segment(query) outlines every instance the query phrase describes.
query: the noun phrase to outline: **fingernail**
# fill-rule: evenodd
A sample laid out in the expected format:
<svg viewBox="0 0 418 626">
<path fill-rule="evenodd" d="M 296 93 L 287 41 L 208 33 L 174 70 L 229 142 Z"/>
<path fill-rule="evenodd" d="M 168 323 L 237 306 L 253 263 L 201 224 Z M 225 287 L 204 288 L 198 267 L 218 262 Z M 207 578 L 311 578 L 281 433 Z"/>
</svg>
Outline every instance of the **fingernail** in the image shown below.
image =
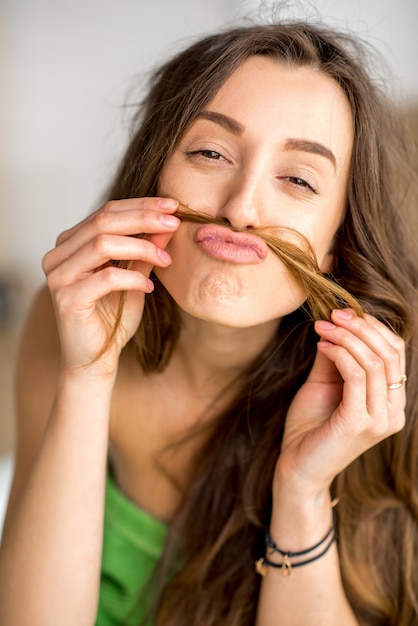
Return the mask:
<svg viewBox="0 0 418 626">
<path fill-rule="evenodd" d="M 323 320 L 321 320 L 316 322 L 316 327 L 320 330 L 331 330 L 336 328 L 336 327 L 333 323 Z"/>
<path fill-rule="evenodd" d="M 348 309 L 345 309 L 341 310 L 335 310 L 333 311 L 333 315 L 335 315 L 337 319 L 346 320 L 352 319 L 354 315 L 353 314 L 352 310 Z"/>
<path fill-rule="evenodd" d="M 171 228 L 175 228 L 179 225 L 180 221 L 177 217 L 170 215 L 160 215 L 160 222 L 165 226 Z"/>
<path fill-rule="evenodd" d="M 170 198 L 159 198 L 158 200 L 158 204 L 161 208 L 168 209 L 174 209 L 178 207 L 178 201 L 174 199 Z"/>
</svg>

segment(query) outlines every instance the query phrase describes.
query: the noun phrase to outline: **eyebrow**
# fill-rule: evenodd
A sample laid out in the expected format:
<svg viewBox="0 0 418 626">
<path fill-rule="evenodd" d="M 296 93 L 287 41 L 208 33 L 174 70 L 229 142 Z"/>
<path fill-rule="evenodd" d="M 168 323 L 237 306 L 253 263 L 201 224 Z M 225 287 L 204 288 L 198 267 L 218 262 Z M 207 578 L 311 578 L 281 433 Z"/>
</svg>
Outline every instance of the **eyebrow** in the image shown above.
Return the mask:
<svg viewBox="0 0 418 626">
<path fill-rule="evenodd" d="M 324 145 L 318 142 L 301 138 L 288 138 L 285 142 L 284 149 L 291 151 L 300 151 L 318 155 L 323 157 L 329 160 L 335 169 L 336 167 L 336 158 L 332 151 Z M 234 119 L 224 114 L 215 111 L 203 110 L 198 114 L 197 118 L 205 119 L 217 124 L 236 135 L 241 135 L 245 130 L 244 126 Z"/>
<path fill-rule="evenodd" d="M 331 162 L 335 170 L 336 166 L 336 159 L 334 154 L 329 148 L 322 144 L 314 141 L 304 139 L 292 138 L 288 138 L 285 143 L 285 149 L 290 150 L 301 151 L 319 155 L 327 159 Z"/>
<path fill-rule="evenodd" d="M 212 111 L 204 110 L 198 114 L 197 118 L 205 119 L 213 122 L 221 126 L 236 135 L 240 135 L 245 131 L 245 127 L 238 122 L 232 118 L 221 113 L 216 112 Z"/>
</svg>

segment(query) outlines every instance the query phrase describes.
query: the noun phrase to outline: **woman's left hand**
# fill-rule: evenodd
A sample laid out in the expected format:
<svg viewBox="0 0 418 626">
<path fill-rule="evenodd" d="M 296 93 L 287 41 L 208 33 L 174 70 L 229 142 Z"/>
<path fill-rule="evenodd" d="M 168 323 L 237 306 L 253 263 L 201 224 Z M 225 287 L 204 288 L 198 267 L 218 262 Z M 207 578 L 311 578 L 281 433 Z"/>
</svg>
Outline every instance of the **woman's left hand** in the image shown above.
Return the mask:
<svg viewBox="0 0 418 626">
<path fill-rule="evenodd" d="M 404 410 L 406 402 L 405 385 L 389 390 L 388 385 L 401 382 L 405 371 L 405 352 L 403 340 L 370 315 L 360 318 L 350 309 L 332 311 L 331 322 L 317 321 L 314 328 L 321 338 L 313 367 L 307 379 L 296 395 L 288 411 L 281 452 L 276 468 L 275 481 L 313 496 L 328 489 L 334 477 L 364 452 L 387 437 L 401 430 L 405 422 Z"/>
</svg>

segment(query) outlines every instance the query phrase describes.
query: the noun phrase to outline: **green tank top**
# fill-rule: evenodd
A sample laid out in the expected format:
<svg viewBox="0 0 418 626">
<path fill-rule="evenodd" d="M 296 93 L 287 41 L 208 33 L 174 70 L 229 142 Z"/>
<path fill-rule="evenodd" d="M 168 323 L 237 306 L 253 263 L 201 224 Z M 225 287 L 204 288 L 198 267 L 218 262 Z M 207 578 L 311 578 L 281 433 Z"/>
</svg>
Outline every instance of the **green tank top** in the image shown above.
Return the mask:
<svg viewBox="0 0 418 626">
<path fill-rule="evenodd" d="M 109 471 L 106 488 L 103 549 L 99 601 L 96 626 L 138 626 L 146 614 L 149 605 L 147 599 L 143 594 L 152 573 L 162 554 L 168 529 L 167 525 L 151 516 L 139 508 L 120 492 Z"/>
</svg>

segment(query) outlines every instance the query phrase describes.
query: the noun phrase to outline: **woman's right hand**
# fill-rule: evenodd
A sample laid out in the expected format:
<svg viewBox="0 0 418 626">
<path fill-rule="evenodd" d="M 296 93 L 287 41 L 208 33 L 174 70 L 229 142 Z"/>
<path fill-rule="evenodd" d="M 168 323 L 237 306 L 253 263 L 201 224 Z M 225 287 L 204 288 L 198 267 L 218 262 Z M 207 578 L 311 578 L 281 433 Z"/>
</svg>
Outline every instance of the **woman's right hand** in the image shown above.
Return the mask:
<svg viewBox="0 0 418 626">
<path fill-rule="evenodd" d="M 122 349 L 135 332 L 141 320 L 146 293 L 153 292 L 153 283 L 148 279 L 153 266 L 166 267 L 172 262 L 165 248 L 180 224 L 180 220 L 171 214 L 178 208 L 178 201 L 167 198 L 138 198 L 110 202 L 58 237 L 56 247 L 44 256 L 43 267 L 54 303 L 61 340 L 63 365 L 64 371 L 75 371 L 88 366 L 101 375 L 113 375 Z M 120 326 L 108 350 L 97 359 L 112 333 L 120 301 L 120 294 L 125 290 L 127 294 Z M 112 259 L 131 262 L 128 270 L 111 263 Z M 139 233 L 146 234 L 145 238 L 134 237 Z"/>
</svg>

